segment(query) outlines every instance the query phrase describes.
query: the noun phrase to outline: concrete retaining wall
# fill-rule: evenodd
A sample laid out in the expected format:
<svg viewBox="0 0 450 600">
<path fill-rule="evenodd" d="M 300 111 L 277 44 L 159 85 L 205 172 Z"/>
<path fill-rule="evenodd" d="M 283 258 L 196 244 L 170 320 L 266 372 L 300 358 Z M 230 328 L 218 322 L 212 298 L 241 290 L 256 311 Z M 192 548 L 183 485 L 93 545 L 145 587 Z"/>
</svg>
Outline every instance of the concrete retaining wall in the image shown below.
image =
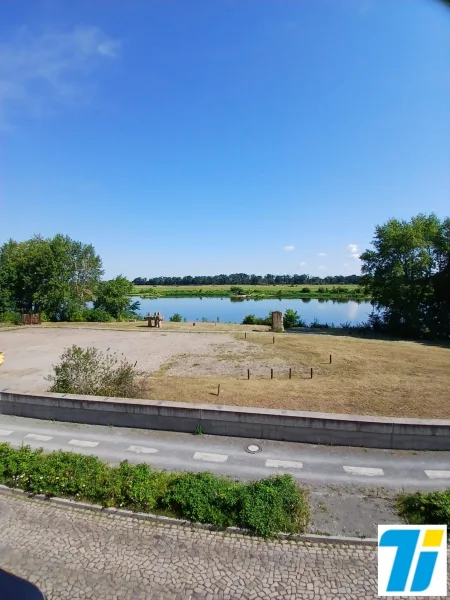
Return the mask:
<svg viewBox="0 0 450 600">
<path fill-rule="evenodd" d="M 427 450 L 450 450 L 450 420 L 435 420 L 403 419 L 346 415 L 201 404 L 192 404 L 149 400 L 110 398 L 49 393 L 20 393 L 4 389 L 0 394 L 0 414 L 91 424 L 121 426 L 193 433 L 197 425 L 201 425 L 205 434 L 236 436 L 240 437 L 321 444 L 384 448 Z"/>
</svg>

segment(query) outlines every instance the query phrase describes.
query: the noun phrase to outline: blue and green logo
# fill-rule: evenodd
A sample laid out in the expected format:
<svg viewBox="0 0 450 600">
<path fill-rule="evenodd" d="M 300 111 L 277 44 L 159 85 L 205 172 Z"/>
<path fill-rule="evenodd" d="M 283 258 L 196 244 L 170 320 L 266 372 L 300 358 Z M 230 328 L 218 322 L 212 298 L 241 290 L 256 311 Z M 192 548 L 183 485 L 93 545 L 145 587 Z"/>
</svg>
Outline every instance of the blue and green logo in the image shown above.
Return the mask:
<svg viewBox="0 0 450 600">
<path fill-rule="evenodd" d="M 397 526 L 378 526 L 378 596 L 447 596 L 447 531 L 446 526 L 416 526 L 401 525 Z"/>
</svg>

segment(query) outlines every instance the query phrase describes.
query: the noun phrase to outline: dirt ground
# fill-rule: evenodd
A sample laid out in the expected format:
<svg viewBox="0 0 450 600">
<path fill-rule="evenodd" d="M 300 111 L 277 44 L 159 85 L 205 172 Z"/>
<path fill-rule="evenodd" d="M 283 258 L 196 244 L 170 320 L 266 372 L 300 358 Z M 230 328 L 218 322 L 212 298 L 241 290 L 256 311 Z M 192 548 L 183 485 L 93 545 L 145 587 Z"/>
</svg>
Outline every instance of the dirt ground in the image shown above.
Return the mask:
<svg viewBox="0 0 450 600">
<path fill-rule="evenodd" d="M 450 348 L 415 343 L 363 339 L 341 336 L 294 334 L 275 335 L 275 345 L 272 334 L 256 333 L 235 333 L 235 338 L 247 351 L 236 351 L 236 346 L 220 342 L 216 345 L 214 353 L 202 355 L 184 355 L 171 359 L 151 381 L 150 392 L 152 397 L 170 400 L 190 401 L 273 408 L 354 414 L 440 418 L 450 418 Z M 220 397 L 217 396 L 217 386 L 220 382 Z M 270 380 L 272 368 L 274 380 Z M 314 374 L 311 380 L 311 366 Z"/>
<path fill-rule="evenodd" d="M 0 388 L 46 390 L 47 384 L 44 378 L 55 364 L 64 348 L 70 345 L 90 346 L 122 352 L 130 360 L 137 360 L 140 367 L 151 373 L 148 394 L 150 398 L 166 400 L 355 414 L 450 419 L 450 348 L 443 346 L 318 334 L 274 334 L 262 331 L 254 331 L 255 327 L 234 326 L 231 330 L 219 332 L 214 324 L 200 324 L 180 329 L 150 329 L 136 323 L 126 323 L 122 332 L 109 327 L 40 327 L 22 328 L 0 332 L 0 351 L 5 352 L 5 362 L 0 371 Z M 216 388 L 220 382 L 220 397 Z"/>
</svg>

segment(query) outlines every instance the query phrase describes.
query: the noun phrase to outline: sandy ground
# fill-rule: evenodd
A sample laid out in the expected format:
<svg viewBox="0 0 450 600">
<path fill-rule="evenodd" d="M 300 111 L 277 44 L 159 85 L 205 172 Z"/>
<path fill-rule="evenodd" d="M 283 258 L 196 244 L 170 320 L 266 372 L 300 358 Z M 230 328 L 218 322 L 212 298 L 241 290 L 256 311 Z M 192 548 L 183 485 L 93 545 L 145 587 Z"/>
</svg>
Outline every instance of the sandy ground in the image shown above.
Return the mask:
<svg viewBox="0 0 450 600">
<path fill-rule="evenodd" d="M 0 370 L 0 389 L 10 388 L 20 391 L 44 391 L 49 387 L 45 378 L 52 370 L 52 365 L 59 363 L 59 358 L 64 349 L 74 344 L 84 347 L 94 346 L 103 351 L 109 350 L 121 353 L 130 361 L 137 361 L 140 368 L 151 373 L 158 372 L 163 365 L 178 357 L 189 354 L 199 357 L 208 357 L 221 352 L 223 347 L 234 354 L 246 354 L 249 350 L 231 335 L 226 333 L 209 334 L 205 333 L 190 334 L 151 330 L 142 332 L 101 330 L 86 328 L 49 328 L 32 327 L 0 331 L 0 351 L 4 352 L 5 361 Z M 224 372 L 229 364 L 223 362 Z M 189 373 L 188 366 L 185 373 Z"/>
</svg>

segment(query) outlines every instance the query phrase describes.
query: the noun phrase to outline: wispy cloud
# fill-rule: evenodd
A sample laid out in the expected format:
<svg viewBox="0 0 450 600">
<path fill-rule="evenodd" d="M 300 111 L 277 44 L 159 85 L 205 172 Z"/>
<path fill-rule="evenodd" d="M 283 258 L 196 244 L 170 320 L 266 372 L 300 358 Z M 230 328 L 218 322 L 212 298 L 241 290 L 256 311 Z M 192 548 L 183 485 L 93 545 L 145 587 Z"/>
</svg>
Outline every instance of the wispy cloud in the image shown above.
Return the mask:
<svg viewBox="0 0 450 600">
<path fill-rule="evenodd" d="M 325 257 L 328 255 L 324 252 L 320 252 L 319 251 L 318 256 Z"/>
<path fill-rule="evenodd" d="M 284 250 L 288 252 L 295 250 L 295 246 L 293 245 L 287 245 L 283 247 Z"/>
<path fill-rule="evenodd" d="M 298 264 L 299 267 L 306 266 L 306 262 L 302 261 Z"/>
<path fill-rule="evenodd" d="M 97 27 L 81 27 L 65 32 L 48 32 L 41 34 L 34 34 L 26 27 L 22 27 L 7 41 L 0 43 L 0 68 L 2 75 L 0 86 L 0 125 L 7 126 L 23 110 L 27 115 L 38 116 L 52 112 L 58 104 L 78 104 L 87 100 L 94 85 L 94 78 L 102 62 L 116 58 L 119 54 L 121 42 L 108 36 Z"/>
<path fill-rule="evenodd" d="M 326 267 L 322 265 L 319 265 L 318 268 L 320 270 L 326 270 Z"/>
<path fill-rule="evenodd" d="M 360 253 L 359 255 L 358 246 L 355 244 L 349 244 L 347 248 L 347 250 L 349 257 L 356 259 L 359 259 Z"/>
</svg>

